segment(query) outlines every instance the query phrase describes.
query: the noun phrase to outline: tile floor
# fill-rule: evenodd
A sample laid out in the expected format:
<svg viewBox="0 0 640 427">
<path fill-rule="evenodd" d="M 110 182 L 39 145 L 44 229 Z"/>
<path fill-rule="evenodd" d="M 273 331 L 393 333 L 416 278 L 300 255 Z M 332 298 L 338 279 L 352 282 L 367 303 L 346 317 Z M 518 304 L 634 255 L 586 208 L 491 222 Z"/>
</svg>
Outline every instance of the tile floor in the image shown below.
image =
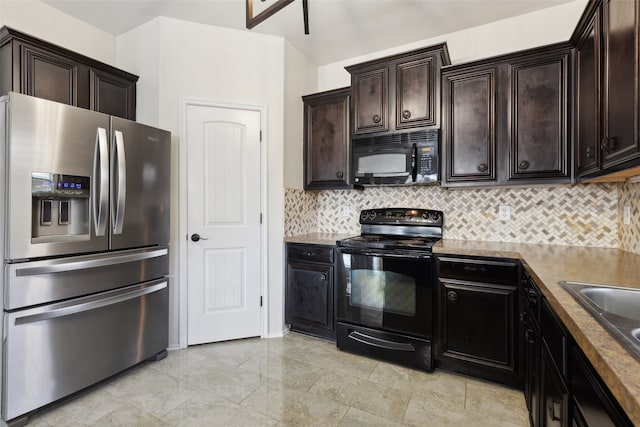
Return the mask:
<svg viewBox="0 0 640 427">
<path fill-rule="evenodd" d="M 197 346 L 170 352 L 167 358 L 158 362 L 147 362 L 71 399 L 40 412 L 30 420 L 29 426 L 78 426 L 83 425 L 116 426 L 281 426 L 289 425 L 342 426 L 528 426 L 526 407 L 521 391 L 440 371 L 429 374 L 342 352 L 332 343 L 291 332 L 283 338 L 243 340 Z"/>
</svg>

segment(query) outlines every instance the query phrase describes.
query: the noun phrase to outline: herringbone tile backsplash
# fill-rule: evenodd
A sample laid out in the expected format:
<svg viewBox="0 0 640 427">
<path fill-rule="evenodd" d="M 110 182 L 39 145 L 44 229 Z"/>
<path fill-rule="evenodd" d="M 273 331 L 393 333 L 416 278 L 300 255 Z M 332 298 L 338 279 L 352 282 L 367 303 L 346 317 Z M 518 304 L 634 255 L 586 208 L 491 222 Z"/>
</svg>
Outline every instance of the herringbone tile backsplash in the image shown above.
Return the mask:
<svg viewBox="0 0 640 427">
<path fill-rule="evenodd" d="M 361 209 L 387 207 L 424 208 L 442 210 L 445 218 L 444 238 L 457 239 L 587 246 L 618 247 L 618 213 L 620 186 L 616 184 L 590 184 L 560 187 L 475 189 L 469 190 L 449 190 L 436 186 L 400 187 L 373 187 L 362 190 L 336 190 L 315 192 L 287 189 L 285 196 L 285 234 L 291 235 L 315 232 L 359 233 L 358 215 Z M 511 219 L 507 221 L 497 220 L 498 205 L 508 205 L 511 209 Z M 640 225 L 625 235 L 628 245 L 640 249 L 635 241 L 640 234 Z M 634 190 L 627 190 L 635 202 L 633 210 L 637 219 L 639 215 L 640 204 L 638 198 L 640 186 L 636 185 Z"/>
<path fill-rule="evenodd" d="M 635 253 L 640 255 L 640 183 L 632 183 L 626 182 L 622 187 L 620 192 L 619 215 L 620 220 L 619 231 L 619 239 L 620 249 Z M 626 225 L 623 221 L 623 212 L 624 206 L 630 206 L 630 224 Z"/>
</svg>

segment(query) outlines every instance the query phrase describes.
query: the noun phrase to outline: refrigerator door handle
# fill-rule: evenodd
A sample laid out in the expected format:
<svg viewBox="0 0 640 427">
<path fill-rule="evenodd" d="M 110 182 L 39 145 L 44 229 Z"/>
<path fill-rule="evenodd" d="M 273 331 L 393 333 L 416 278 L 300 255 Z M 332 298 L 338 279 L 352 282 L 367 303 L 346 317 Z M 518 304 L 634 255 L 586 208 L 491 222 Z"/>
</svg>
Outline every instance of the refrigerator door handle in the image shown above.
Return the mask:
<svg viewBox="0 0 640 427">
<path fill-rule="evenodd" d="M 112 153 L 112 167 L 114 171 L 112 174 L 111 210 L 112 220 L 113 234 L 122 234 L 124 219 L 126 195 L 126 162 L 123 136 L 122 132 L 116 130 L 114 133 L 115 144 Z M 117 183 L 113 182 L 117 179 Z M 114 198 L 115 200 L 115 208 L 114 205 Z"/>
<path fill-rule="evenodd" d="M 61 262 L 55 264 L 21 268 L 16 268 L 15 272 L 15 276 L 31 276 L 49 274 L 81 270 L 93 268 L 112 266 L 165 256 L 169 253 L 167 248 L 160 249 L 138 253 L 118 255 L 113 255 L 107 258 L 103 257 L 79 261 Z"/>
<path fill-rule="evenodd" d="M 93 171 L 93 185 L 92 198 L 93 218 L 95 226 L 95 232 L 96 236 L 104 236 L 106 231 L 109 184 L 109 178 L 108 176 L 109 168 L 108 145 L 107 132 L 105 128 L 97 127 Z"/>
<path fill-rule="evenodd" d="M 45 311 L 38 313 L 23 316 L 15 318 L 15 325 L 25 324 L 71 315 L 119 303 L 125 301 L 133 299 L 158 291 L 167 287 L 167 280 L 153 285 L 142 288 L 117 292 L 111 295 L 100 295 L 92 298 L 91 300 Z"/>
</svg>

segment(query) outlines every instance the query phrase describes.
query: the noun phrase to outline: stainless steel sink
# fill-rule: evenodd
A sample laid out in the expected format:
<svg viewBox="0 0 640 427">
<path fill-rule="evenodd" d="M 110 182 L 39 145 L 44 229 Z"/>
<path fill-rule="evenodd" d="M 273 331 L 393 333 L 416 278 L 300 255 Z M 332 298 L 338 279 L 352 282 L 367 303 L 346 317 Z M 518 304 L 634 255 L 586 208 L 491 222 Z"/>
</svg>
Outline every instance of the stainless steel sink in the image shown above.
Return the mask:
<svg viewBox="0 0 640 427">
<path fill-rule="evenodd" d="M 566 290 L 626 348 L 631 353 L 640 360 L 640 289 L 626 288 L 577 282 L 562 281 L 558 283 Z"/>
</svg>

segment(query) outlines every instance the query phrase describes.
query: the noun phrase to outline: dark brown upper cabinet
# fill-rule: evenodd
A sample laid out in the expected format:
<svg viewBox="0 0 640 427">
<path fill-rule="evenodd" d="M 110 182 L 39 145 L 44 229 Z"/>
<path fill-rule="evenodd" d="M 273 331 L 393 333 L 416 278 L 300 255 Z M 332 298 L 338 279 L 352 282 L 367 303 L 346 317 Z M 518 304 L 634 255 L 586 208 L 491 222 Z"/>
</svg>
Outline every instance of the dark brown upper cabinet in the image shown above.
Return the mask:
<svg viewBox="0 0 640 427">
<path fill-rule="evenodd" d="M 305 96 L 302 97 L 304 105 L 304 189 L 307 190 L 351 188 L 349 171 L 350 159 L 349 110 L 351 89 L 349 87 Z"/>
<path fill-rule="evenodd" d="M 509 131 L 509 180 L 556 178 L 568 181 L 571 176 L 570 159 L 569 96 L 571 51 L 568 47 L 559 50 L 512 60 L 508 62 L 510 119 L 508 123 Z"/>
<path fill-rule="evenodd" d="M 443 129 L 444 141 L 443 154 L 444 170 L 443 181 L 448 184 L 461 183 L 472 183 L 476 185 L 481 181 L 485 184 L 495 182 L 497 178 L 496 154 L 497 148 L 496 117 L 498 116 L 497 87 L 498 70 L 496 66 L 489 65 L 467 69 L 461 69 L 443 74 Z"/>
<path fill-rule="evenodd" d="M 561 43 L 464 64 L 442 68 L 442 83 L 443 186 L 472 186 L 553 183 L 571 183 L 570 112 L 572 50 L 569 44 Z"/>
<path fill-rule="evenodd" d="M 135 120 L 136 92 L 137 76 L 47 42 L 22 33 L 4 26 L 0 31 L 0 95 L 12 91 L 50 100 Z"/>
<path fill-rule="evenodd" d="M 636 1 L 618 0 L 590 1 L 572 37 L 572 41 L 576 47 L 577 68 L 576 73 L 576 146 L 577 175 L 580 180 L 607 181 L 623 181 L 626 177 L 640 174 L 640 128 L 639 117 L 640 111 L 639 98 L 640 88 L 639 77 L 640 3 Z"/>
<path fill-rule="evenodd" d="M 128 118 L 135 117 L 136 82 L 113 74 L 104 72 L 100 70 L 91 69 L 89 73 L 90 89 L 90 109 L 121 117 Z"/>
<path fill-rule="evenodd" d="M 443 65 L 449 65 L 450 61 L 446 43 L 417 50 L 346 67 L 351 76 L 351 104 L 352 132 L 354 136 L 391 133 L 408 129 L 439 126 L 440 70 Z"/>
</svg>

